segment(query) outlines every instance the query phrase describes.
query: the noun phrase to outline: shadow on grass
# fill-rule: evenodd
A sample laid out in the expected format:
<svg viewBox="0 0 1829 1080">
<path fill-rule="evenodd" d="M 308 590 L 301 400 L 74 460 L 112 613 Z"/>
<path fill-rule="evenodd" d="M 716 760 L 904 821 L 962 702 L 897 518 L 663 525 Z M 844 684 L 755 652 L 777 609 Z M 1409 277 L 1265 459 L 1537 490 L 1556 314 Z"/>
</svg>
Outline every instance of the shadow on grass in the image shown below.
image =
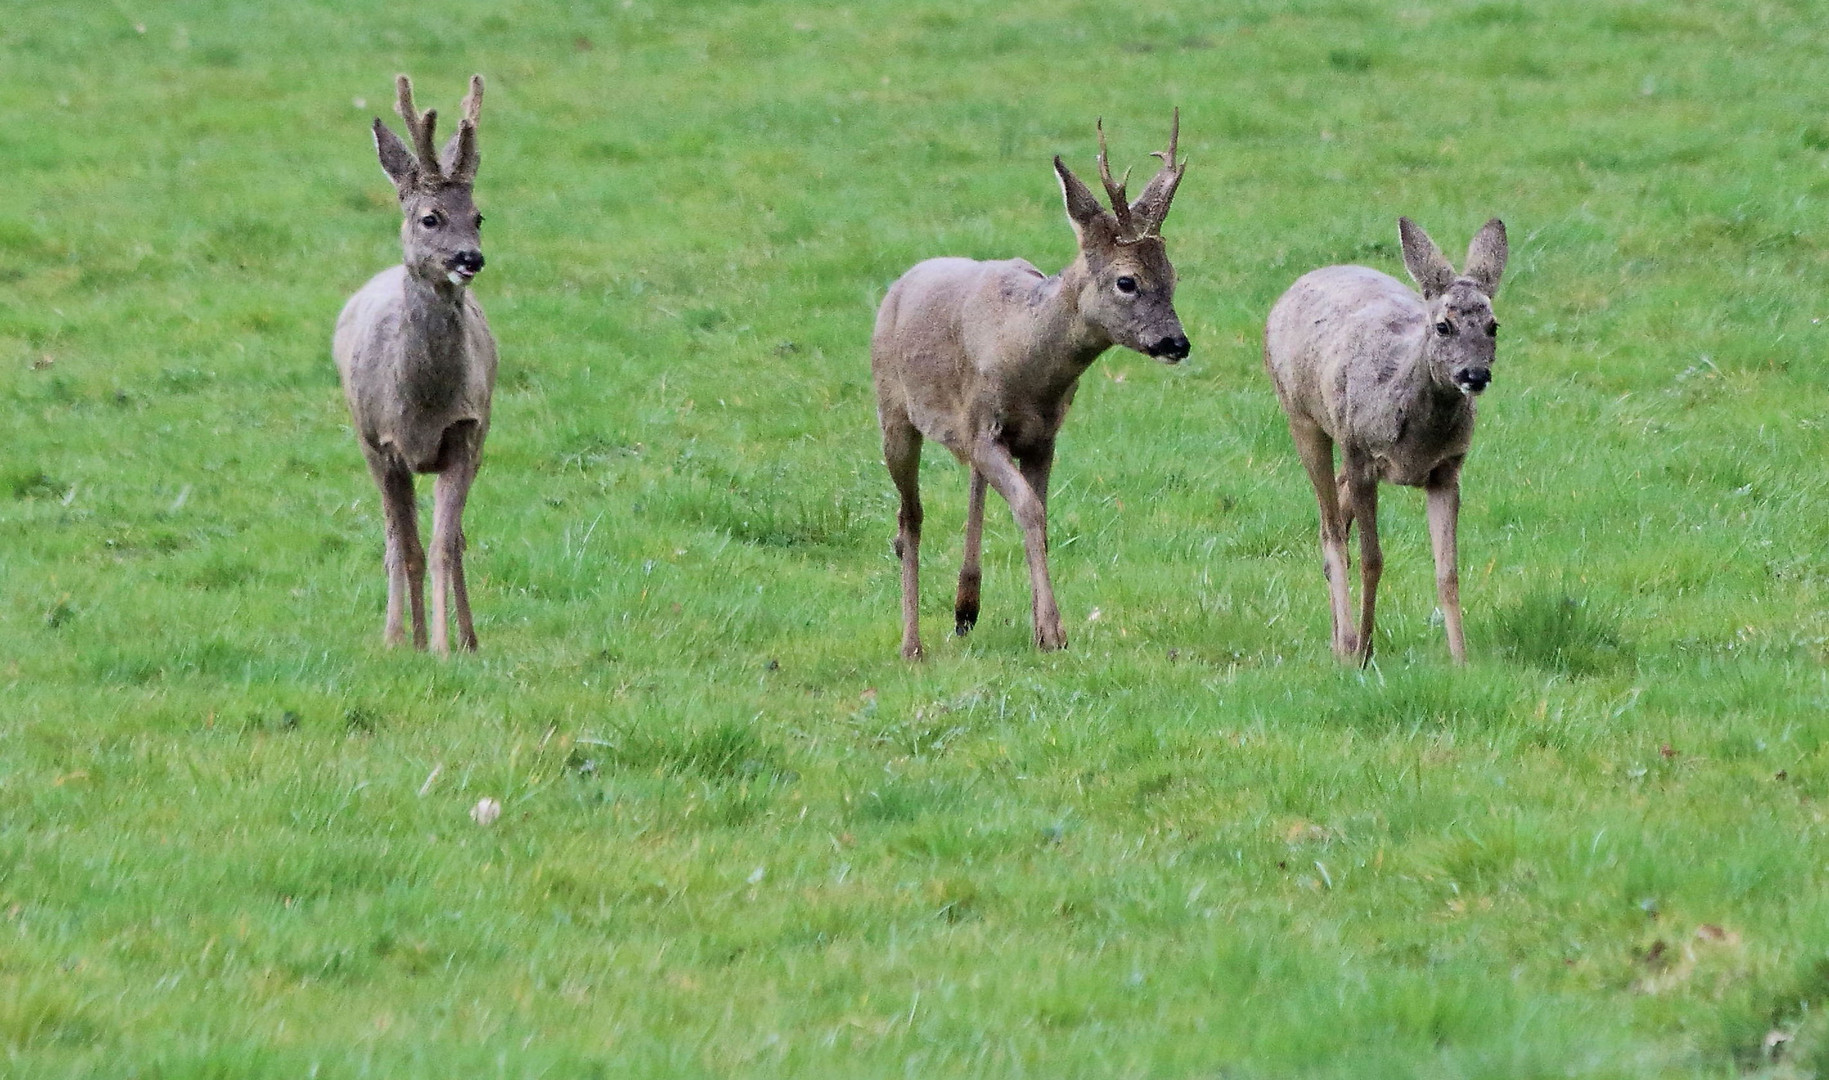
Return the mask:
<svg viewBox="0 0 1829 1080">
<path fill-rule="evenodd" d="M 1636 666 L 1636 651 L 1622 636 L 1617 618 L 1562 590 L 1535 593 L 1499 613 L 1494 628 L 1499 654 L 1521 664 L 1577 677 L 1611 674 Z"/>
</svg>

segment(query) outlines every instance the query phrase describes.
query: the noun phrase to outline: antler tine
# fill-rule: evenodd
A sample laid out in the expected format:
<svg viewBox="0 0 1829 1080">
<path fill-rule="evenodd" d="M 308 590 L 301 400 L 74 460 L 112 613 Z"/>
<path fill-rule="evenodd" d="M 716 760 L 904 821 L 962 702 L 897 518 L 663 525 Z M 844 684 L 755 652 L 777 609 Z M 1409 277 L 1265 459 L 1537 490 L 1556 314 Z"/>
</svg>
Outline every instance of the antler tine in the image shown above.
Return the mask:
<svg viewBox="0 0 1829 1080">
<path fill-rule="evenodd" d="M 405 123 L 420 164 L 422 176 L 436 177 L 440 175 L 434 136 L 436 120 L 436 110 L 428 110 L 422 114 L 416 109 L 410 79 L 404 74 L 399 74 L 396 79 L 397 95 L 397 111 Z"/>
<path fill-rule="evenodd" d="M 1133 236 L 1133 226 L 1129 203 L 1124 189 L 1131 171 L 1127 169 L 1123 181 L 1114 182 L 1109 168 L 1107 146 L 1101 118 L 1096 121 L 1100 148 L 1097 161 L 1102 182 L 1120 227 L 1120 236 Z"/>
<path fill-rule="evenodd" d="M 471 77 L 468 92 L 462 102 L 463 120 L 473 126 L 479 122 L 480 110 L 484 88 L 483 76 L 476 74 Z"/>
<path fill-rule="evenodd" d="M 1177 105 L 1173 111 L 1170 140 L 1166 151 L 1155 151 L 1150 155 L 1161 159 L 1167 168 L 1173 169 L 1177 166 L 1175 160 L 1178 144 L 1179 116 L 1179 110 Z"/>
</svg>

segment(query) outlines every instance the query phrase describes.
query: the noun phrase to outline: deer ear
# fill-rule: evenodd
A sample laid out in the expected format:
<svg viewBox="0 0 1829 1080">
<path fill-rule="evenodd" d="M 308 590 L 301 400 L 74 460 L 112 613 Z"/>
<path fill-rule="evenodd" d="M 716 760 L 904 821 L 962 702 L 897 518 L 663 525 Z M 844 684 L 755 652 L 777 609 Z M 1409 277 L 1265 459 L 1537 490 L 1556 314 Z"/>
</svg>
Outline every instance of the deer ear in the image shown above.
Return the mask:
<svg viewBox="0 0 1829 1080">
<path fill-rule="evenodd" d="M 1062 190 L 1068 217 L 1075 227 L 1076 234 L 1084 240 L 1088 232 L 1108 214 L 1088 187 L 1073 174 L 1058 155 L 1054 159 L 1054 165 Z"/>
<path fill-rule="evenodd" d="M 1425 231 L 1405 216 L 1399 218 L 1401 245 L 1406 268 L 1421 289 L 1424 300 L 1431 300 L 1447 291 L 1455 276 L 1454 270 Z"/>
<path fill-rule="evenodd" d="M 1495 218 L 1488 221 L 1471 242 L 1463 272 L 1490 298 L 1495 297 L 1508 257 L 1508 244 L 1505 226 L 1500 219 Z"/>
<path fill-rule="evenodd" d="M 381 166 L 400 192 L 404 192 L 418 180 L 419 168 L 416 159 L 400 138 L 377 117 L 373 126 L 374 139 Z"/>
</svg>

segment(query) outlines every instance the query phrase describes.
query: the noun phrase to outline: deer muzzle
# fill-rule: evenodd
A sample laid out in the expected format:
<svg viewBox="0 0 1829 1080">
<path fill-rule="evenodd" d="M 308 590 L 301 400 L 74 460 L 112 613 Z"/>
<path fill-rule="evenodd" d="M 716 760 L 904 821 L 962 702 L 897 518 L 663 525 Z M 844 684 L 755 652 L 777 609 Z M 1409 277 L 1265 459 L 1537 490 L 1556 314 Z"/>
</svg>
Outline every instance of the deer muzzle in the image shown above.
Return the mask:
<svg viewBox="0 0 1829 1080">
<path fill-rule="evenodd" d="M 447 268 L 454 284 L 466 283 L 484 268 L 485 262 L 482 252 L 475 250 L 459 251 L 447 261 Z"/>
<path fill-rule="evenodd" d="M 1480 367 L 1463 369 L 1455 372 L 1453 378 L 1456 387 L 1469 396 L 1479 395 L 1491 382 L 1491 373 L 1489 368 Z"/>
<path fill-rule="evenodd" d="M 1151 357 L 1170 363 L 1178 363 L 1189 355 L 1191 347 L 1189 340 L 1185 334 L 1178 334 L 1162 337 L 1147 348 L 1146 353 Z"/>
</svg>

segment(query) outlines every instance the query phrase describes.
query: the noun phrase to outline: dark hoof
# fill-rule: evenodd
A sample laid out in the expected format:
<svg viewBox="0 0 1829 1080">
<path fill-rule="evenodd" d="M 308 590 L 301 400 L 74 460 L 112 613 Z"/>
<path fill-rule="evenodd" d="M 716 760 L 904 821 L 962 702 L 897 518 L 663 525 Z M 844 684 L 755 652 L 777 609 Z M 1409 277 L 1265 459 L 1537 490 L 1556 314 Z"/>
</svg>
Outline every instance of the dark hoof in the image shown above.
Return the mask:
<svg viewBox="0 0 1829 1080">
<path fill-rule="evenodd" d="M 956 623 L 955 630 L 956 636 L 967 636 L 974 628 L 979 616 L 979 609 L 975 606 L 956 608 Z"/>
</svg>

